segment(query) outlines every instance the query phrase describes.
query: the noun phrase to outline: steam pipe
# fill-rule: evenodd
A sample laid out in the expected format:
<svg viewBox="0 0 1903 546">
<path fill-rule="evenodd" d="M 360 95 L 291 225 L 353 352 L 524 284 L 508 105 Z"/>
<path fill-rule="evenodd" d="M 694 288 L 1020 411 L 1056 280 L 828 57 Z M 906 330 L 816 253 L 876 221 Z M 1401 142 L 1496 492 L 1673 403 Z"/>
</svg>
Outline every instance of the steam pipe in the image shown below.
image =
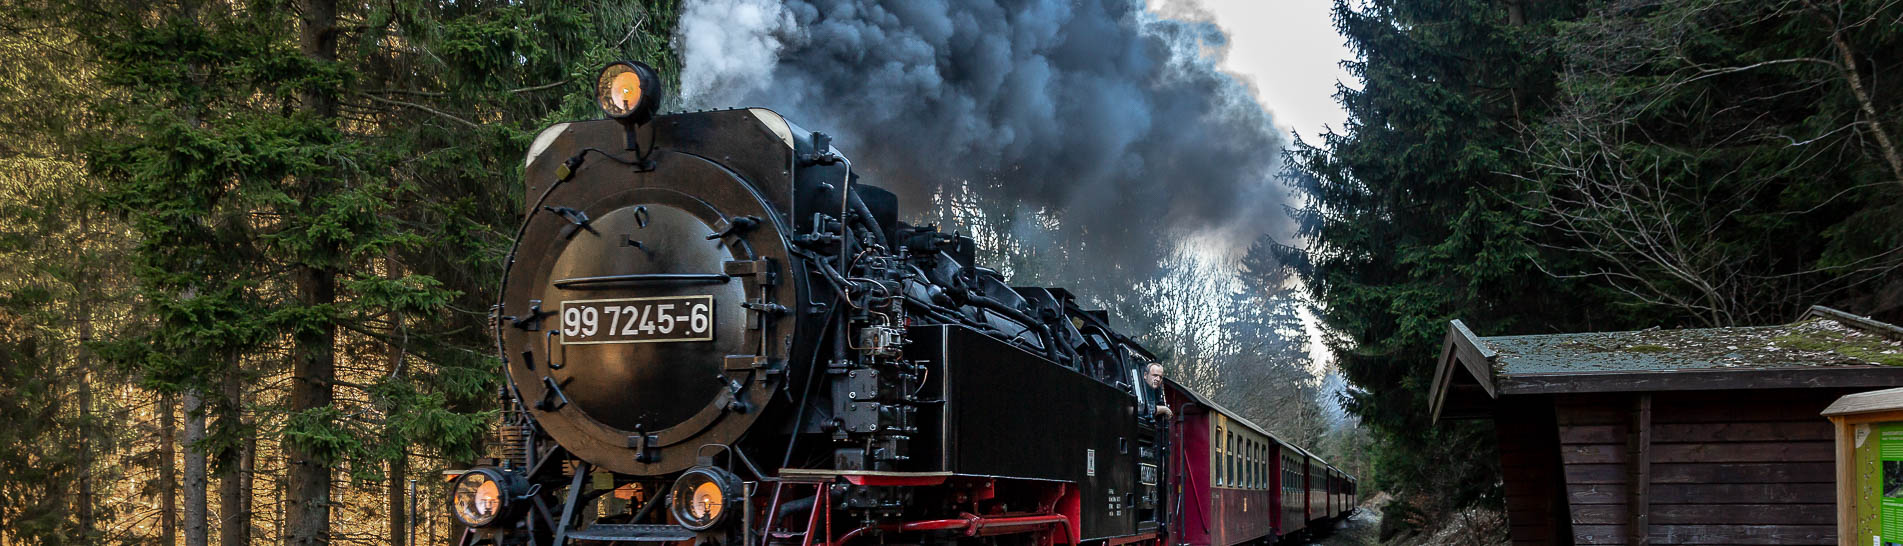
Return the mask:
<svg viewBox="0 0 1903 546">
<path fill-rule="evenodd" d="M 862 199 L 857 194 L 848 190 L 848 200 L 854 213 L 863 219 L 865 227 L 874 233 L 875 240 L 890 247 L 891 242 L 886 240 L 885 232 Z"/>
<path fill-rule="evenodd" d="M 966 296 L 967 301 L 976 306 L 1002 314 L 1036 328 L 1043 342 L 1044 348 L 1047 357 L 1054 362 L 1061 362 L 1057 351 L 1055 337 L 1044 323 L 1019 310 L 994 299 L 967 291 Z"/>
</svg>

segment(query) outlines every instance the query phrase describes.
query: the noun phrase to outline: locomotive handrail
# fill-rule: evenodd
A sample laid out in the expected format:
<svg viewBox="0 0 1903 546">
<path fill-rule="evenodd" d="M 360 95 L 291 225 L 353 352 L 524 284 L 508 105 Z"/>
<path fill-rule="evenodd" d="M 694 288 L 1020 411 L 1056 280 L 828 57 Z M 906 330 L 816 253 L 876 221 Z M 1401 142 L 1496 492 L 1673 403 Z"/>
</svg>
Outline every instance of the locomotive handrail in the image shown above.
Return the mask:
<svg viewBox="0 0 1903 546">
<path fill-rule="evenodd" d="M 632 283 L 677 283 L 700 284 L 722 284 L 732 279 L 727 274 L 657 273 L 648 274 L 630 274 L 573 278 L 557 280 L 552 283 L 554 287 L 561 289 L 593 289 L 596 285 Z"/>
</svg>

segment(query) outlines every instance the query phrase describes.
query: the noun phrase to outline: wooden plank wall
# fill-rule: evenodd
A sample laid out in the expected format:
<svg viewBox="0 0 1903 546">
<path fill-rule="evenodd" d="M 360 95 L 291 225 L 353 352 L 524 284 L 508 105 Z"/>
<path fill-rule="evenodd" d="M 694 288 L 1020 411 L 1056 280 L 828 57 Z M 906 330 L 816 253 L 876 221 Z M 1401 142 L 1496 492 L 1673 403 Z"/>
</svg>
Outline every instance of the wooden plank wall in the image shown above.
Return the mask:
<svg viewBox="0 0 1903 546">
<path fill-rule="evenodd" d="M 1630 503 L 1643 493 L 1650 544 L 1752 544 L 1827 545 L 1836 543 L 1832 426 L 1817 414 L 1845 390 L 1817 389 L 1785 391 L 1685 391 L 1652 393 L 1651 407 L 1648 484 L 1641 492 L 1630 488 L 1635 466 L 1628 453 L 1636 453 L 1638 394 L 1562 395 L 1553 401 L 1574 539 L 1577 544 L 1629 544 Z"/>
<path fill-rule="evenodd" d="M 1512 544 L 1516 546 L 1567 546 L 1573 543 L 1565 502 L 1554 408 L 1551 398 L 1544 396 L 1507 397 L 1500 401 L 1494 420 L 1504 483 L 1505 500 Z"/>
</svg>

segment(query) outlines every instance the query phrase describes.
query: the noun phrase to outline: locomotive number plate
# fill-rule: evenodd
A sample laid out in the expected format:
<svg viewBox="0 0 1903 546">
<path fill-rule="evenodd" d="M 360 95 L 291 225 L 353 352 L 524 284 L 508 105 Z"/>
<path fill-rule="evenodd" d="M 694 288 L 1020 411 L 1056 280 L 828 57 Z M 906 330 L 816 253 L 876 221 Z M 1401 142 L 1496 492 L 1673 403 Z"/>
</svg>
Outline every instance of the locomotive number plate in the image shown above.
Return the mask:
<svg viewBox="0 0 1903 546">
<path fill-rule="evenodd" d="M 565 301 L 561 311 L 562 344 L 589 344 L 706 341 L 713 340 L 713 297 L 709 295 Z"/>
</svg>

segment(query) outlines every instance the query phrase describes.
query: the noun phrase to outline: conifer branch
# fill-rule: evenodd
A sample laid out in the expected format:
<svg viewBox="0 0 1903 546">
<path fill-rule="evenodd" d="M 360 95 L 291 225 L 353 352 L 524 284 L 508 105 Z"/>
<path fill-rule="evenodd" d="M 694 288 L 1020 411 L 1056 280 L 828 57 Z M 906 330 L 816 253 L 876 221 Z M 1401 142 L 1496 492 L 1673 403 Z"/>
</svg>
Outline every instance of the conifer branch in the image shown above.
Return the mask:
<svg viewBox="0 0 1903 546">
<path fill-rule="evenodd" d="M 375 102 L 418 109 L 442 117 L 458 122 L 473 129 L 482 129 L 479 124 L 446 112 L 420 104 L 383 98 L 366 93 L 358 93 L 358 95 Z"/>
</svg>

